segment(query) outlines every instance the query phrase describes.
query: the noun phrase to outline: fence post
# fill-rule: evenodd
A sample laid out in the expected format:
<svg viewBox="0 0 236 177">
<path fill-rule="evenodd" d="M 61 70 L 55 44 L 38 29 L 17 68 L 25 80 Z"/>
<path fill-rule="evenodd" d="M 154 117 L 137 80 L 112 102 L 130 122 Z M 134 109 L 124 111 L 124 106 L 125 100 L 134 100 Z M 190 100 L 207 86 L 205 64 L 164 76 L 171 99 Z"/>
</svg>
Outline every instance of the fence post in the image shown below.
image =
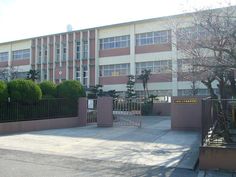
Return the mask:
<svg viewBox="0 0 236 177">
<path fill-rule="evenodd" d="M 86 126 L 87 122 L 87 98 L 85 97 L 81 97 L 80 99 L 79 97 L 78 104 L 78 112 L 79 126 Z"/>
<path fill-rule="evenodd" d="M 202 99 L 201 102 L 202 106 L 201 104 L 202 108 L 201 113 L 201 146 L 203 146 L 204 142 L 205 135 L 204 130 L 205 132 L 204 127 L 204 123 L 205 119 L 204 119 L 206 115 L 206 110 L 205 112 L 206 107 L 205 109 L 206 104 L 206 100 Z"/>
<path fill-rule="evenodd" d="M 100 127 L 112 127 L 113 125 L 113 98 L 111 97 L 98 97 L 97 102 L 97 126 Z"/>
</svg>

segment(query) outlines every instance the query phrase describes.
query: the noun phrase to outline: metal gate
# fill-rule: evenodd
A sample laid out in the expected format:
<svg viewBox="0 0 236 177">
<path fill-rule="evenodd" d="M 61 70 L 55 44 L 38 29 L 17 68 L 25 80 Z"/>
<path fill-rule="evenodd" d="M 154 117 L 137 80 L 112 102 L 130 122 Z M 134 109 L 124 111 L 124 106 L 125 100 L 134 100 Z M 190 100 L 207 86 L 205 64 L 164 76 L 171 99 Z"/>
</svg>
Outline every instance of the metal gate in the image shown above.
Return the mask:
<svg viewBox="0 0 236 177">
<path fill-rule="evenodd" d="M 142 126 L 141 113 L 141 108 L 142 104 L 141 100 L 137 100 L 139 99 L 133 100 L 122 99 L 118 100 L 114 100 L 113 103 L 113 116 L 114 122 L 112 122 L 116 125 L 123 126 L 133 126 L 140 127 Z"/>
<path fill-rule="evenodd" d="M 87 124 L 97 123 L 97 99 L 88 99 L 87 104 Z"/>
</svg>

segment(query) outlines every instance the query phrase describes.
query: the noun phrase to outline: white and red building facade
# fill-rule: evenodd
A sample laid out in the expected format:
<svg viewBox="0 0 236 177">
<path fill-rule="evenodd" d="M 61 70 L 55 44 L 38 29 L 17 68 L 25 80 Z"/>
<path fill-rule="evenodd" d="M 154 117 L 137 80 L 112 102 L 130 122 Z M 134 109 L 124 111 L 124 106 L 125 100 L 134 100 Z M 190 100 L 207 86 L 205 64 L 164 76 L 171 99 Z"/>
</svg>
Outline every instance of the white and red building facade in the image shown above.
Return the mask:
<svg viewBox="0 0 236 177">
<path fill-rule="evenodd" d="M 89 87 L 98 84 L 103 85 L 103 90 L 109 90 L 114 89 L 121 92 L 126 91 L 127 75 L 139 75 L 143 69 L 151 69 L 152 73 L 148 85 L 148 89 L 155 94 L 162 96 L 174 96 L 187 94 L 191 87 L 191 80 L 179 76 L 179 71 L 183 69 L 186 57 L 178 50 L 176 31 L 177 27 L 186 28 L 191 26 L 192 17 L 190 13 L 181 15 L 171 16 L 112 25 L 62 33 L 3 43 L 0 44 L 0 68 L 6 68 L 15 67 L 19 72 L 24 73 L 32 69 L 40 70 L 41 77 L 39 81 L 50 80 L 56 83 L 60 83 L 64 80 L 79 80 L 84 86 Z M 208 94 L 205 86 L 199 82 L 197 86 L 200 95 Z M 135 85 L 135 89 L 141 93 L 143 89 L 140 80 Z"/>
</svg>

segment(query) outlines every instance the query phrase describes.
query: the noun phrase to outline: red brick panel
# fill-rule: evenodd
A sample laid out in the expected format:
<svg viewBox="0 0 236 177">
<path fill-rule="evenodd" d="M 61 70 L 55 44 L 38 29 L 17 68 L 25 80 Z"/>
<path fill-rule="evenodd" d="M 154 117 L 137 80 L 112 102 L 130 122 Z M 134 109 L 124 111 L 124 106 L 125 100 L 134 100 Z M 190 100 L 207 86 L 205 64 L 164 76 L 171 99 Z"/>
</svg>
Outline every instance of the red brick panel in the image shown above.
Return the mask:
<svg viewBox="0 0 236 177">
<path fill-rule="evenodd" d="M 55 68 L 55 78 L 57 79 L 61 79 L 59 78 L 64 79 L 66 78 L 66 68 L 64 67 L 60 68 Z M 60 72 L 61 70 L 61 75 L 59 74 Z"/>
<path fill-rule="evenodd" d="M 90 58 L 95 58 L 95 39 L 90 39 Z"/>
<path fill-rule="evenodd" d="M 129 55 L 130 53 L 130 48 L 116 48 L 116 49 L 100 50 L 99 53 L 99 57 L 105 57 L 114 56 Z"/>
<path fill-rule="evenodd" d="M 73 43 L 71 43 L 73 42 L 69 43 L 69 50 L 68 48 L 69 54 L 69 60 L 72 60 L 73 58 Z"/>
<path fill-rule="evenodd" d="M 128 77 L 126 76 L 113 76 L 109 77 L 100 77 L 99 79 L 99 83 L 103 85 L 118 84 L 126 84 L 128 80 Z"/>
<path fill-rule="evenodd" d="M 171 43 L 168 43 L 166 44 L 151 45 L 141 46 L 136 46 L 135 48 L 135 52 L 136 54 L 145 53 L 161 52 L 164 51 L 171 51 L 172 49 Z"/>
<path fill-rule="evenodd" d="M 207 73 L 195 73 L 181 72 L 176 73 L 178 74 L 177 80 L 180 81 L 192 81 L 194 80 L 199 81 L 207 79 Z"/>
<path fill-rule="evenodd" d="M 12 61 L 12 66 L 16 66 L 25 65 L 29 65 L 30 64 L 30 60 L 28 59 L 24 59 L 22 60 L 18 60 Z"/>
<path fill-rule="evenodd" d="M 69 80 L 72 80 L 73 78 L 73 67 L 70 67 L 69 70 Z"/>
<path fill-rule="evenodd" d="M 53 80 L 53 70 L 51 68 L 49 71 L 49 80 Z"/>
<path fill-rule="evenodd" d="M 158 74 L 153 74 L 151 75 L 149 81 L 148 79 L 148 83 L 151 83 L 155 82 L 153 83 L 158 82 L 171 82 L 172 80 L 172 74 L 170 73 L 162 73 Z M 140 80 L 135 81 L 138 83 L 139 83 L 143 82 Z"/>
<path fill-rule="evenodd" d="M 33 47 L 32 49 L 31 47 L 32 57 L 32 65 L 36 64 L 35 63 L 35 55 L 36 55 L 35 51 L 35 47 Z"/>
<path fill-rule="evenodd" d="M 90 66 L 90 85 L 93 86 L 95 85 L 95 66 Z"/>
</svg>

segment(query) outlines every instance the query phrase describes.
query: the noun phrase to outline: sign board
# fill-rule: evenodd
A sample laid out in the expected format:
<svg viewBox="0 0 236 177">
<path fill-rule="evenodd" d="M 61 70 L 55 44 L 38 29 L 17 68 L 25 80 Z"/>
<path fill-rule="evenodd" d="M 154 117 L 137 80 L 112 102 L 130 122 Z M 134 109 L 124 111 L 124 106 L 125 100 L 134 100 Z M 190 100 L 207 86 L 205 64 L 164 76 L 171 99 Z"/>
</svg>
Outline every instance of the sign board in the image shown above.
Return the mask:
<svg viewBox="0 0 236 177">
<path fill-rule="evenodd" d="M 174 100 L 174 103 L 179 104 L 197 104 L 198 103 L 198 99 L 194 98 L 187 98 L 185 99 L 181 98 L 183 99 L 178 99 Z"/>
<path fill-rule="evenodd" d="M 89 99 L 88 102 L 88 109 L 94 109 L 94 100 L 93 99 Z"/>
</svg>

